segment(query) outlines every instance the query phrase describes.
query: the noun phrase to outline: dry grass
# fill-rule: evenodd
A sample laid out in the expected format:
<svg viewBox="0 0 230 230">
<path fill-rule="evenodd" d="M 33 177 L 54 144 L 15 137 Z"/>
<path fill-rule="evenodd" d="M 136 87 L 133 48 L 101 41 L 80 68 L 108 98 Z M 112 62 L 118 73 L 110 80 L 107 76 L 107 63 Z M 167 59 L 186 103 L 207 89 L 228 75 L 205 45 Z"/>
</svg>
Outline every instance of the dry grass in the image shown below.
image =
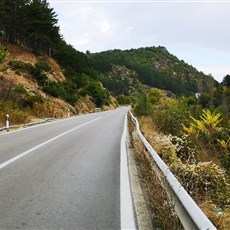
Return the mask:
<svg viewBox="0 0 230 230">
<path fill-rule="evenodd" d="M 167 197 L 165 190 L 163 189 L 156 173 L 153 169 L 151 162 L 150 157 L 148 153 L 134 131 L 134 127 L 132 122 L 130 120 L 129 125 L 129 131 L 132 135 L 131 134 L 131 139 L 133 147 L 133 151 L 138 170 L 139 175 L 139 179 L 141 183 L 142 188 L 152 222 L 153 229 L 160 229 L 171 230 L 175 229 L 176 230 L 183 229 L 174 211 L 172 206 Z"/>
<path fill-rule="evenodd" d="M 32 117 L 31 116 L 28 112 L 22 111 L 24 112 L 17 110 L 9 110 L 8 112 L 10 115 L 10 125 L 14 125 L 27 123 L 30 122 Z M 6 121 L 5 123 L 6 117 L 6 112 L 2 111 L 0 111 L 0 127 L 2 127 L 6 126 Z"/>
<path fill-rule="evenodd" d="M 170 162 L 166 162 L 178 179 L 186 189 L 186 184 L 189 184 L 188 192 L 189 192 L 198 205 L 208 217 L 211 221 L 218 229 L 225 230 L 230 229 L 230 207 L 228 202 L 229 198 L 228 199 L 224 198 L 224 202 L 213 201 L 212 197 L 213 197 L 212 191 L 211 189 L 204 193 L 204 188 L 200 191 L 199 185 L 200 181 L 196 181 L 196 178 L 188 178 L 188 174 L 185 175 L 183 168 L 184 166 L 180 160 L 175 159 L 171 166 Z M 168 153 L 171 149 L 166 149 L 162 140 L 164 140 L 164 135 L 156 130 L 151 118 L 142 117 L 139 121 L 140 121 L 142 131 L 146 138 L 149 142 L 154 148 L 157 153 L 163 158 L 167 160 Z M 211 161 L 218 165 L 219 162 L 214 157 L 209 155 L 205 149 L 201 152 L 199 152 L 200 156 L 199 161 Z M 228 186 L 222 189 L 226 190 L 221 192 L 223 194 L 228 194 L 227 191 L 229 188 Z M 230 179 L 226 177 L 228 181 Z M 211 191 L 211 194 L 207 193 Z"/>
</svg>

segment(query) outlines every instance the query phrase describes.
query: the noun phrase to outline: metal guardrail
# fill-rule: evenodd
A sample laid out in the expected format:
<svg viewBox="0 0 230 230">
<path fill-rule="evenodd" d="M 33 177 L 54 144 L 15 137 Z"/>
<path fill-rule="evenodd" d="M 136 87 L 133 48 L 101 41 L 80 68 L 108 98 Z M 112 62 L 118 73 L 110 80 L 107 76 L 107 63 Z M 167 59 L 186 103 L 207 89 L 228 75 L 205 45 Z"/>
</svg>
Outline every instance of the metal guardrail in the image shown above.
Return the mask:
<svg viewBox="0 0 230 230">
<path fill-rule="evenodd" d="M 148 151 L 151 155 L 157 166 L 161 172 L 164 176 L 168 185 L 168 188 L 166 188 L 166 192 L 169 198 L 173 203 L 176 213 L 182 224 L 184 228 L 190 230 L 194 229 L 205 230 L 216 230 L 216 228 L 202 211 L 191 197 L 185 190 L 175 177 L 168 167 L 159 156 L 145 138 L 141 132 L 138 121 L 130 111 L 131 117 L 136 126 L 137 133 Z"/>
<path fill-rule="evenodd" d="M 53 120 L 56 118 L 48 118 L 42 121 L 37 122 L 33 122 L 25 124 L 15 125 L 9 126 L 10 129 L 14 128 L 25 127 L 31 126 L 44 123 L 51 120 Z M 6 125 L 5 127 L 0 128 L 0 131 L 8 130 L 7 129 Z"/>
</svg>

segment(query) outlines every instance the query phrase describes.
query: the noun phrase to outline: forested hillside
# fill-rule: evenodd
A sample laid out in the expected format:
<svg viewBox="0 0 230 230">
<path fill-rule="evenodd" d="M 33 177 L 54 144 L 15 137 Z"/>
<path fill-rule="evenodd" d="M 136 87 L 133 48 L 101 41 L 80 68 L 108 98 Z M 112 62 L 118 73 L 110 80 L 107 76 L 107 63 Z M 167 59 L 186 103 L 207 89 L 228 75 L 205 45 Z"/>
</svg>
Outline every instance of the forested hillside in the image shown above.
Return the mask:
<svg viewBox="0 0 230 230">
<path fill-rule="evenodd" d="M 198 71 L 193 67 L 187 64 L 173 55 L 169 53 L 165 47 L 148 47 L 144 48 L 135 49 L 127 50 L 112 50 L 93 54 L 90 56 L 92 61 L 93 66 L 99 71 L 104 73 L 108 73 L 112 70 L 114 65 L 120 66 L 124 66 L 128 69 L 135 71 L 137 79 L 144 84 L 154 87 L 162 89 L 171 91 L 177 95 L 191 95 L 195 93 L 199 90 L 203 90 L 207 92 L 207 87 L 206 83 L 211 77 L 204 74 Z M 201 89 L 198 88 L 200 84 Z"/>
<path fill-rule="evenodd" d="M 94 70 L 86 54 L 78 51 L 70 45 L 66 43 L 59 30 L 57 15 L 46 0 L 1 0 L 0 3 L 0 71 L 2 83 L 0 87 L 2 108 L 11 107 L 18 108 L 19 111 L 26 111 L 30 114 L 34 115 L 35 107 L 40 106 L 47 112 L 42 115 L 51 116 L 58 114 L 56 113 L 48 112 L 47 97 L 62 100 L 69 104 L 73 113 L 79 113 L 89 111 L 96 107 L 109 106 L 113 107 L 116 106 L 107 89 L 105 89 L 99 80 L 99 73 Z M 58 80 L 56 67 L 59 63 L 59 72 L 62 76 Z M 24 85 L 25 81 L 31 83 L 34 87 L 28 87 L 29 83 Z M 11 93 L 6 98 L 5 95 L 7 90 Z M 6 85 L 9 85 L 10 90 L 7 89 Z M 51 103 L 50 107 L 56 106 Z M 15 100 L 16 93 L 18 99 Z"/>
</svg>

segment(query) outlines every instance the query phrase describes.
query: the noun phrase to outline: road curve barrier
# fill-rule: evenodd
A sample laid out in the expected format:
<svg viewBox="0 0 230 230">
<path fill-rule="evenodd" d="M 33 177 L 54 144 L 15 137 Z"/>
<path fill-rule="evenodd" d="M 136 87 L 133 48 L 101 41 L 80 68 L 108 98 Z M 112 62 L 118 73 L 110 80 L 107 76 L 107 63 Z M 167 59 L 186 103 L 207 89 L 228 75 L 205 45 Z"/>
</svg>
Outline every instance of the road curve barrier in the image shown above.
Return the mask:
<svg viewBox="0 0 230 230">
<path fill-rule="evenodd" d="M 139 124 L 138 120 L 137 120 L 130 111 L 131 119 L 135 124 L 137 133 L 146 148 L 152 157 L 155 165 L 156 165 L 158 171 L 160 171 L 159 176 L 160 181 L 164 180 L 167 183 L 162 183 L 167 194 L 167 195 L 172 202 L 177 215 L 185 229 L 194 230 L 192 229 L 207 230 L 216 230 L 216 228 L 202 211 L 195 202 L 178 181 L 168 167 L 155 151 L 143 135 L 140 130 Z"/>
</svg>

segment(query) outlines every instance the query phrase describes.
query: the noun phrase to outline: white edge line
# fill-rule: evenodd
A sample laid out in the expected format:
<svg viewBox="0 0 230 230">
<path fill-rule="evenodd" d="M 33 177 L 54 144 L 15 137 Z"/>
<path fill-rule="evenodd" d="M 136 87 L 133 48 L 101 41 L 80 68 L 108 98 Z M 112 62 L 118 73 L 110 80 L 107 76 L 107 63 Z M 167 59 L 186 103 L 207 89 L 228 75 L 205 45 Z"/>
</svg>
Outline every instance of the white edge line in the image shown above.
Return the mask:
<svg viewBox="0 0 230 230">
<path fill-rule="evenodd" d="M 126 146 L 127 125 L 127 115 L 126 113 L 124 124 L 124 128 L 121 140 L 120 149 L 120 201 L 120 219 L 121 229 L 136 229 L 135 219 L 134 214 L 133 202 L 132 198 L 130 182 L 128 167 L 127 153 Z"/>
<path fill-rule="evenodd" d="M 16 161 L 21 158 L 36 150 L 45 145 L 69 133 L 74 131 L 75 130 L 87 125 L 98 120 L 102 118 L 103 117 L 99 117 L 97 118 L 92 120 L 76 127 L 67 131 L 52 138 L 32 148 L 12 158 L 1 164 L 0 165 L 0 169 L 1 169 Z"/>
</svg>

